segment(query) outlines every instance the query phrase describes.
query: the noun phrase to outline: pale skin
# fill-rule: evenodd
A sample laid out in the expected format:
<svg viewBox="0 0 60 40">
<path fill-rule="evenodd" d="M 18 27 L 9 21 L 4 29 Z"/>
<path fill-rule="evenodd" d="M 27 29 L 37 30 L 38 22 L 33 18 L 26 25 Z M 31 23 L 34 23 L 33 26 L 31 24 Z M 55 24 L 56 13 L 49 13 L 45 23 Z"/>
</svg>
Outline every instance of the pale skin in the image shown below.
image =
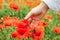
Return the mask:
<svg viewBox="0 0 60 40">
<path fill-rule="evenodd" d="M 31 26 L 33 23 L 36 27 L 36 25 L 41 18 L 45 15 L 49 8 L 48 7 L 44 2 L 41 3 L 39 3 L 41 4 L 31 10 L 26 16 L 25 19 L 27 19 L 31 21 Z"/>
</svg>

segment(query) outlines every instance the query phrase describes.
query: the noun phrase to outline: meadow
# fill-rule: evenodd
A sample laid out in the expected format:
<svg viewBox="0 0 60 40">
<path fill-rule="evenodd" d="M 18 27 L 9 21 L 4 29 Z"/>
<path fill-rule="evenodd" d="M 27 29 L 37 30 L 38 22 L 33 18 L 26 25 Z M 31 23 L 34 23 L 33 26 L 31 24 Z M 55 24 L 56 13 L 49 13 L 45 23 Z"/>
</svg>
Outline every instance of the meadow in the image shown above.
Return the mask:
<svg viewBox="0 0 60 40">
<path fill-rule="evenodd" d="M 39 0 L 0 0 L 0 40 L 60 40 L 60 13 L 57 13 L 50 9 L 49 9 L 45 15 L 39 22 L 40 26 L 39 24 L 35 29 L 32 29 L 26 26 L 30 23 L 28 22 L 30 21 L 22 19 L 30 12 L 30 10 L 40 4 L 42 2 Z M 23 31 L 23 32 L 22 33 L 22 31 Z M 35 31 L 35 32 L 34 33 L 34 31 Z"/>
</svg>

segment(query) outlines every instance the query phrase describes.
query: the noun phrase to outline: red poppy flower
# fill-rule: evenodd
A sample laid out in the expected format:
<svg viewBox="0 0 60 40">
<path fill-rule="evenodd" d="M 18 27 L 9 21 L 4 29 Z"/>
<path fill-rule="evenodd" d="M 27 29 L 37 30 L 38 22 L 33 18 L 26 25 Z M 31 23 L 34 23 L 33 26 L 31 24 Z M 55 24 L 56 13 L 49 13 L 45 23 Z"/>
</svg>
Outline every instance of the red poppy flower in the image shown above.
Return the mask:
<svg viewBox="0 0 60 40">
<path fill-rule="evenodd" d="M 22 35 L 28 30 L 21 28 L 17 28 L 16 32 L 17 31 L 20 35 Z"/>
<path fill-rule="evenodd" d="M 60 11 L 59 10 L 58 15 L 60 15 Z"/>
<path fill-rule="evenodd" d="M 3 25 L 1 23 L 0 25 L 0 29 L 2 29 Z"/>
<path fill-rule="evenodd" d="M 26 38 L 28 36 L 29 32 L 29 28 L 23 29 L 25 28 L 17 28 L 17 30 L 16 30 L 19 35 L 16 37 L 21 38 Z"/>
<path fill-rule="evenodd" d="M 10 3 L 15 1 L 13 0 L 9 0 Z"/>
<path fill-rule="evenodd" d="M 60 34 L 60 27 L 54 26 L 53 29 L 54 31 Z"/>
<path fill-rule="evenodd" d="M 22 22 L 26 23 L 28 26 L 29 22 L 29 21 L 25 19 L 23 19 Z"/>
<path fill-rule="evenodd" d="M 34 33 L 31 32 L 27 35 L 31 38 L 34 38 L 34 36 L 35 38 Z"/>
<path fill-rule="evenodd" d="M 18 18 L 14 17 L 15 18 L 10 18 L 6 16 L 4 18 L 3 25 L 6 26 L 12 26 L 10 25 L 16 26 L 17 22 L 18 22 Z M 13 22 L 13 20 L 14 20 L 14 21 Z"/>
<path fill-rule="evenodd" d="M 2 3 L 0 3 L 0 8 L 2 8 Z"/>
<path fill-rule="evenodd" d="M 30 37 L 34 39 L 35 36 L 39 36 L 40 38 L 41 34 L 41 31 L 39 30 L 40 31 L 34 30 L 36 31 L 33 31 L 30 33 L 29 34 Z"/>
<path fill-rule="evenodd" d="M 40 1 L 37 1 L 37 0 L 33 2 L 33 5 L 36 6 L 40 4 Z"/>
<path fill-rule="evenodd" d="M 27 28 L 26 24 L 21 22 L 19 23 L 17 23 L 17 27 L 20 28 Z"/>
<path fill-rule="evenodd" d="M 18 18 L 16 17 L 12 17 L 13 20 L 18 20 Z"/>
<path fill-rule="evenodd" d="M 40 29 L 39 27 L 37 28 L 36 26 L 35 31 L 35 35 L 40 37 L 43 38 L 44 36 L 44 27 L 40 26 Z"/>
<path fill-rule="evenodd" d="M 16 25 L 18 22 L 19 21 L 17 17 L 13 17 L 9 20 L 11 20 L 11 25 L 16 26 Z M 14 20 L 14 21 L 13 22 L 13 20 Z"/>
<path fill-rule="evenodd" d="M 27 28 L 29 22 L 27 21 L 29 20 L 21 20 L 15 25 L 19 28 Z"/>
<path fill-rule="evenodd" d="M 3 0 L 0 0 L 0 8 L 2 8 L 2 4 Z"/>
<path fill-rule="evenodd" d="M 40 20 L 39 25 L 41 25 L 45 27 L 46 25 L 47 27 L 47 22 L 43 20 Z"/>
<path fill-rule="evenodd" d="M 41 40 L 40 37 L 37 36 L 36 35 L 34 40 Z"/>
<path fill-rule="evenodd" d="M 11 3 L 10 6 L 10 8 L 12 8 L 16 10 L 19 10 L 19 8 L 17 4 Z"/>
<path fill-rule="evenodd" d="M 0 0 L 0 3 L 2 3 L 2 0 Z"/>
<path fill-rule="evenodd" d="M 3 23 L 4 26 L 12 26 L 14 21 L 15 22 L 17 21 L 14 20 L 13 22 L 13 19 L 7 19 L 9 20 L 4 20 Z"/>
<path fill-rule="evenodd" d="M 45 15 L 45 19 L 50 20 L 52 19 L 52 16 L 50 15 Z"/>
<path fill-rule="evenodd" d="M 10 17 L 8 16 L 3 16 L 3 19 L 6 20 L 10 19 Z"/>
<path fill-rule="evenodd" d="M 28 26 L 25 21 L 19 21 L 19 23 L 17 25 L 17 30 L 16 31 L 21 35 L 22 35 L 26 32 L 27 32 L 29 27 Z"/>
<path fill-rule="evenodd" d="M 33 3 L 32 1 L 28 0 L 25 2 L 31 7 Z"/>
<path fill-rule="evenodd" d="M 9 20 L 7 20 L 3 22 L 3 25 L 6 26 L 11 26 L 11 21 Z"/>
<path fill-rule="evenodd" d="M 35 34 L 36 36 L 40 36 L 41 32 L 40 30 L 36 30 Z"/>
<path fill-rule="evenodd" d="M 0 19 L 0 23 L 4 21 Z"/>
<path fill-rule="evenodd" d="M 16 32 L 12 32 L 11 35 L 13 38 L 17 37 L 17 33 Z"/>
<path fill-rule="evenodd" d="M 29 37 L 33 39 L 34 40 L 38 40 L 39 39 L 40 40 L 40 38 L 43 38 L 44 34 L 45 33 L 40 30 L 36 30 L 36 31 L 29 34 Z"/>
<path fill-rule="evenodd" d="M 44 36 L 44 27 L 42 26 L 37 26 L 34 30 L 33 29 L 29 35 L 29 37 L 33 38 L 35 40 L 36 38 L 35 37 L 43 38 Z M 40 39 L 39 38 L 39 40 L 40 40 Z"/>
<path fill-rule="evenodd" d="M 39 23 L 37 24 L 37 26 L 34 27 L 34 25 L 32 27 L 33 28 L 33 31 L 29 35 L 31 38 L 33 38 L 34 40 L 40 40 L 40 38 L 43 38 L 44 37 L 44 26 L 46 26 L 48 24 L 44 20 L 40 20 Z M 33 33 L 34 35 L 32 35 Z M 34 28 L 33 27 L 34 27 Z"/>
<path fill-rule="evenodd" d="M 58 16 L 59 21 L 60 20 L 60 16 Z"/>
<path fill-rule="evenodd" d="M 17 25 L 16 23 L 17 29 L 16 30 L 19 35 L 18 37 L 22 38 L 20 37 L 26 37 L 28 34 L 30 29 L 29 29 L 28 25 L 28 21 L 26 20 L 22 20 L 18 21 Z"/>
</svg>

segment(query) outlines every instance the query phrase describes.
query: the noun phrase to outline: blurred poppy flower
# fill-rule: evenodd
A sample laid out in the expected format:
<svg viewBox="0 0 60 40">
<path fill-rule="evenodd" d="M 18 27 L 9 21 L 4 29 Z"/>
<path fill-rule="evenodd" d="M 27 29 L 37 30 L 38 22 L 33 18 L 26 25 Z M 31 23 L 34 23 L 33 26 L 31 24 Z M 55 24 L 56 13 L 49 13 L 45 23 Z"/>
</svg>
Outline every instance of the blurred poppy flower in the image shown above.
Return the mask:
<svg viewBox="0 0 60 40">
<path fill-rule="evenodd" d="M 60 20 L 60 16 L 58 16 L 59 21 Z"/>
<path fill-rule="evenodd" d="M 15 25 L 19 28 L 27 28 L 27 27 L 29 23 L 29 21 L 27 20 L 23 19 L 21 20 Z"/>
<path fill-rule="evenodd" d="M 40 37 L 37 36 L 36 35 L 34 40 L 41 40 Z"/>
<path fill-rule="evenodd" d="M 37 36 L 38 36 L 42 38 L 44 37 L 44 32 L 45 30 L 43 26 L 37 26 L 35 29 L 36 33 L 35 31 L 36 35 Z"/>
<path fill-rule="evenodd" d="M 28 26 L 29 22 L 28 20 L 23 19 L 19 21 L 18 22 L 16 25 L 17 26 L 16 31 L 18 33 L 17 38 L 25 38 L 29 36 L 30 37 L 34 39 L 35 40 L 41 40 L 39 39 L 44 37 L 44 27 L 41 25 L 37 25 L 33 30 Z M 15 33 L 14 35 L 13 33 L 13 37 L 16 37 Z"/>
<path fill-rule="evenodd" d="M 59 10 L 58 15 L 60 15 L 60 11 Z"/>
<path fill-rule="evenodd" d="M 0 3 L 0 8 L 2 8 L 2 3 Z"/>
<path fill-rule="evenodd" d="M 16 31 L 21 35 L 23 35 L 27 30 L 22 28 L 18 28 Z"/>
<path fill-rule="evenodd" d="M 27 1 L 27 4 L 31 7 L 33 2 L 29 1 Z"/>
<path fill-rule="evenodd" d="M 30 28 L 17 28 L 16 30 L 19 35 L 18 37 L 21 38 L 26 38 L 28 35 L 30 30 L 28 29 Z"/>
<path fill-rule="evenodd" d="M 40 40 L 40 38 L 43 38 L 44 36 L 44 32 L 43 32 L 40 30 L 37 30 L 33 31 L 33 32 L 29 34 L 29 37 L 35 40 L 39 40 L 38 39 Z"/>
<path fill-rule="evenodd" d="M 2 29 L 3 25 L 1 23 L 0 25 L 0 29 Z"/>
<path fill-rule="evenodd" d="M 0 0 L 0 4 L 2 1 L 3 0 Z"/>
<path fill-rule="evenodd" d="M 17 23 L 17 28 L 27 28 L 26 24 L 21 22 L 19 23 Z"/>
<path fill-rule="evenodd" d="M 40 1 L 37 1 L 37 0 L 33 2 L 33 5 L 36 6 L 40 4 Z"/>
<path fill-rule="evenodd" d="M 29 37 L 30 37 L 34 40 L 39 40 L 44 37 L 44 27 L 42 26 L 36 26 L 38 27 L 34 27 L 36 28 L 30 32 Z"/>
<path fill-rule="evenodd" d="M 45 15 L 45 17 L 44 18 L 48 20 L 52 20 L 52 16 L 50 15 Z"/>
<path fill-rule="evenodd" d="M 0 8 L 2 8 L 2 4 L 3 0 L 0 0 Z"/>
<path fill-rule="evenodd" d="M 25 19 L 22 19 L 22 22 L 26 23 L 28 26 L 29 22 L 29 21 Z"/>
<path fill-rule="evenodd" d="M 39 36 L 35 36 L 35 34 L 34 33 L 30 33 L 29 36 L 31 38 L 34 40 L 40 40 L 40 37 Z"/>
<path fill-rule="evenodd" d="M 16 26 L 16 25 L 18 22 L 19 21 L 17 17 L 13 17 L 9 20 L 11 20 L 11 25 Z M 14 20 L 14 21 L 13 22 L 13 20 Z"/>
<path fill-rule="evenodd" d="M 11 18 L 8 16 L 3 16 L 4 21 L 5 20 L 9 20 Z"/>
<path fill-rule="evenodd" d="M 18 35 L 17 32 L 12 32 L 11 34 L 12 38 L 18 37 L 16 36 Z"/>
<path fill-rule="evenodd" d="M 15 0 L 9 0 L 10 3 L 14 1 Z"/>
<path fill-rule="evenodd" d="M 35 38 L 34 33 L 31 32 L 27 35 L 31 38 L 34 38 L 34 36 Z"/>
<path fill-rule="evenodd" d="M 60 27 L 54 26 L 53 29 L 54 31 L 60 34 Z"/>
<path fill-rule="evenodd" d="M 18 18 L 16 17 L 11 17 L 13 18 L 11 19 L 18 20 Z"/>
<path fill-rule="evenodd" d="M 40 36 L 41 32 L 40 30 L 37 30 L 34 32 L 36 36 Z"/>
<path fill-rule="evenodd" d="M 11 22 L 12 24 L 11 20 L 5 20 L 3 23 L 4 26 L 11 26 Z"/>
<path fill-rule="evenodd" d="M 28 22 L 29 24 L 28 20 L 23 19 L 19 21 L 18 22 L 16 25 L 17 26 L 16 30 L 19 35 L 18 37 L 19 37 L 22 38 L 20 37 L 26 38 L 24 37 L 28 36 L 28 34 L 30 30 L 28 26 Z"/>
<path fill-rule="evenodd" d="M 0 23 L 4 21 L 0 19 Z"/>
<path fill-rule="evenodd" d="M 47 27 L 47 22 L 44 20 L 40 20 L 39 23 L 39 25 L 41 25 L 45 27 L 46 25 Z"/>
<path fill-rule="evenodd" d="M 11 18 L 8 16 L 4 16 L 3 19 L 4 17 L 3 25 L 6 26 L 13 26 L 11 25 L 16 26 L 17 22 L 19 21 L 17 17 L 13 17 Z M 14 21 L 13 22 L 13 20 L 14 20 Z"/>
<path fill-rule="evenodd" d="M 11 3 L 10 4 L 10 8 L 17 10 L 19 10 L 19 6 L 17 4 Z"/>
</svg>

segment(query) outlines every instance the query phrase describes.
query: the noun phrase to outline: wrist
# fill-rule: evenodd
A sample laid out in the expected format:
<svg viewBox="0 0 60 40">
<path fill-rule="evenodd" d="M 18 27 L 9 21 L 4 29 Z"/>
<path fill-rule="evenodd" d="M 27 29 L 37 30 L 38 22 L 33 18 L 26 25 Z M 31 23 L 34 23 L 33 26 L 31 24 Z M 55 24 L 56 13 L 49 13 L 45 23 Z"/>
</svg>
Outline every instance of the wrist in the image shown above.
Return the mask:
<svg viewBox="0 0 60 40">
<path fill-rule="evenodd" d="M 49 9 L 49 7 L 44 3 L 46 2 L 42 2 L 42 4 L 41 2 L 39 6 L 43 7 L 41 8 Z"/>
<path fill-rule="evenodd" d="M 44 3 L 46 2 L 41 2 L 40 5 L 39 5 L 36 7 L 34 8 L 37 8 L 39 10 L 43 10 L 44 9 L 48 10 L 50 8 Z"/>
<path fill-rule="evenodd" d="M 42 2 L 42 4 L 46 9 L 50 9 L 49 8 L 45 3 L 46 2 Z"/>
</svg>

